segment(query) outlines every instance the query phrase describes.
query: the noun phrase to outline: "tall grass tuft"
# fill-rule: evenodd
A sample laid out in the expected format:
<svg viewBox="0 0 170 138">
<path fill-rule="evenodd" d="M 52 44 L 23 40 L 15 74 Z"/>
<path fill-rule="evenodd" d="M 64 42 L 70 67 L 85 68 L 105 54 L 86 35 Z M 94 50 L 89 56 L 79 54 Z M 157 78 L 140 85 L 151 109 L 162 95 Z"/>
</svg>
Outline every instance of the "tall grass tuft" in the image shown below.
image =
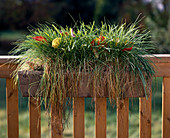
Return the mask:
<svg viewBox="0 0 170 138">
<path fill-rule="evenodd" d="M 79 88 L 86 79 L 88 87 L 90 87 L 93 98 L 97 96 L 103 96 L 103 94 L 106 90 L 112 104 L 118 98 L 122 98 L 125 92 L 130 92 L 136 90 L 143 91 L 144 89 L 146 97 L 149 90 L 149 86 L 148 79 L 152 77 L 155 73 L 152 63 L 149 59 L 144 56 L 151 55 L 154 49 L 151 39 L 150 31 L 143 29 L 137 21 L 136 22 L 129 24 L 124 23 L 120 25 L 116 25 L 104 22 L 102 22 L 100 26 L 95 25 L 95 22 L 86 25 L 81 21 L 79 26 L 75 24 L 74 28 L 64 27 L 54 24 L 40 24 L 35 28 L 29 28 L 30 34 L 23 37 L 24 38 L 15 42 L 16 47 L 9 53 L 16 55 L 20 55 L 18 59 L 15 62 L 19 65 L 14 73 L 14 77 L 17 79 L 18 70 L 41 70 L 43 73 L 40 83 L 40 91 L 36 93 L 38 97 L 41 93 L 43 97 L 42 99 L 45 104 L 47 110 L 52 104 L 56 104 L 58 111 L 62 110 L 64 115 L 63 120 L 64 124 L 68 116 L 65 111 L 68 106 L 71 107 L 72 96 L 77 97 Z"/>
</svg>

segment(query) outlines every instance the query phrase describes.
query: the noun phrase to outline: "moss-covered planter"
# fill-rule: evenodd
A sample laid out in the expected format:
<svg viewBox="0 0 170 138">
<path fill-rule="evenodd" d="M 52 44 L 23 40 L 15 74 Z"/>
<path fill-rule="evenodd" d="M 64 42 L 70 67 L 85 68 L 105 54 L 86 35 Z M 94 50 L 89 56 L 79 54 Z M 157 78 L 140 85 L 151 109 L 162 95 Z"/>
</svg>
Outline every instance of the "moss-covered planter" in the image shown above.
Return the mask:
<svg viewBox="0 0 170 138">
<path fill-rule="evenodd" d="M 43 74 L 43 71 L 19 71 L 18 74 L 20 86 L 21 92 L 23 97 L 27 97 L 31 96 L 33 97 L 37 96 L 38 92 L 39 86 L 40 81 Z M 95 97 L 97 94 L 97 97 L 109 97 L 108 91 L 106 86 L 105 88 L 104 86 L 104 91 L 102 91 L 96 94 L 93 93 L 93 87 L 89 84 L 88 83 L 87 77 L 85 76 L 81 83 L 81 84 L 78 89 L 78 92 L 77 97 Z M 127 98 L 144 97 L 145 97 L 145 93 L 144 90 L 141 90 L 143 86 L 139 78 L 138 83 L 138 84 L 141 83 L 141 84 L 140 88 L 135 87 L 135 81 L 134 84 L 134 88 L 130 90 L 128 90 L 128 85 L 126 86 L 127 90 L 127 91 L 123 93 L 120 97 Z M 152 83 L 151 79 L 147 82 L 149 86 L 148 89 L 150 89 L 151 89 Z M 150 90 L 148 90 L 147 96 L 148 95 Z"/>
<path fill-rule="evenodd" d="M 37 91 L 39 87 L 40 80 L 42 76 L 43 72 L 41 71 L 19 71 L 18 74 L 20 87 L 22 96 L 25 97 L 33 96 L 33 97 L 35 96 Z"/>
</svg>

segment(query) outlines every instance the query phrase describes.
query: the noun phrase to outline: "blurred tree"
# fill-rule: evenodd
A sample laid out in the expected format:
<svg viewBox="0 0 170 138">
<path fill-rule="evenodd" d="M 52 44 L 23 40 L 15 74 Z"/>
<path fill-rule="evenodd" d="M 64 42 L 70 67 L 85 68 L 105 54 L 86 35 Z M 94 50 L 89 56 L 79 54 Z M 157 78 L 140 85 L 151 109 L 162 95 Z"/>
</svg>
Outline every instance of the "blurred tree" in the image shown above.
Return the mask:
<svg viewBox="0 0 170 138">
<path fill-rule="evenodd" d="M 104 18 L 110 22 L 117 22 L 118 20 L 119 15 L 121 10 L 119 10 L 123 8 L 122 7 L 123 0 L 115 0 L 117 1 L 109 0 L 97 0 L 96 3 L 94 14 L 94 19 L 97 23 L 101 23 L 99 22 L 104 20 Z"/>
<path fill-rule="evenodd" d="M 120 12 L 119 16 L 124 18 L 125 20 L 126 18 L 126 22 L 130 23 L 130 22 L 135 20 L 138 15 L 141 14 L 145 17 L 143 21 L 141 22 L 143 25 L 151 30 L 152 38 L 153 42 L 155 43 L 157 48 L 155 52 L 156 53 L 170 53 L 170 38 L 169 40 L 170 34 L 170 10 L 169 5 L 170 7 L 168 0 L 125 0 L 123 2 L 122 10 L 120 10 Z"/>
<path fill-rule="evenodd" d="M 52 19 L 49 13 L 49 10 L 51 6 L 48 2 L 48 0 L 37 0 L 33 1 L 29 0 L 1 0 L 0 9 L 0 28 L 1 30 L 6 29 L 18 29 L 27 28 L 25 27 L 29 25 L 27 24 L 34 24 L 38 22 L 47 21 L 45 20 L 51 21 Z"/>
<path fill-rule="evenodd" d="M 0 0 L 1 2 L 0 9 L 0 28 L 1 30 L 6 29 L 20 29 L 25 28 L 29 24 L 33 24 L 48 22 L 56 21 L 59 24 L 64 26 L 74 24 L 74 22 L 72 18 L 73 17 L 75 21 L 80 20 L 84 20 L 85 23 L 91 22 L 94 20 L 98 23 L 105 18 L 112 22 L 117 20 L 117 18 L 119 14 L 119 10 L 121 6 L 123 0 L 111 1 L 113 0 L 80 0 L 82 1 L 74 0 Z"/>
<path fill-rule="evenodd" d="M 147 17 L 146 19 L 146 23 L 148 27 L 149 25 L 152 35 L 152 39 L 155 43 L 156 45 L 157 50 L 156 48 L 156 53 L 166 53 L 166 54 L 170 53 L 170 20 L 169 18 L 168 22 L 166 26 L 159 26 L 159 24 L 158 24 L 151 19 L 152 18 Z"/>
<path fill-rule="evenodd" d="M 146 26 L 150 28 L 152 35 L 152 39 L 155 43 L 157 48 L 156 51 L 156 53 L 170 53 L 170 19 L 170 7 L 168 0 L 156 0 L 151 2 L 146 3 L 147 5 L 149 4 L 151 5 L 150 11 L 149 8 L 147 12 L 147 10 L 144 10 L 148 13 L 145 13 L 147 16 L 145 20 L 145 22 Z"/>
<path fill-rule="evenodd" d="M 57 6 L 60 2 L 60 7 L 58 7 L 58 11 L 56 12 L 55 13 L 53 17 L 54 17 L 57 23 L 64 26 L 69 25 L 67 26 L 74 25 L 74 20 L 76 21 L 80 20 L 84 20 L 85 23 L 88 23 L 93 21 L 94 11 L 95 4 L 95 0 L 80 0 L 82 1 L 74 0 L 64 0 L 59 2 L 56 0 L 52 0 L 53 4 Z"/>
<path fill-rule="evenodd" d="M 170 28 L 169 30 L 170 23 L 169 19 L 170 15 L 169 0 L 115 0 L 117 1 L 109 0 L 80 0 L 82 1 L 74 0 L 0 0 L 0 30 L 21 29 L 25 29 L 29 24 L 34 25 L 38 23 L 52 22 L 54 21 L 58 24 L 64 26 L 68 25 L 73 27 L 74 23 L 74 19 L 76 21 L 82 20 L 86 23 L 92 22 L 94 19 L 98 25 L 99 23 L 105 19 L 112 23 L 116 22 L 120 22 L 124 19 L 126 19 L 126 22 L 129 23 L 134 21 L 141 12 L 143 16 L 147 17 L 140 23 L 148 27 L 152 30 L 153 41 L 157 41 L 157 45 L 160 45 L 156 52 L 159 53 L 170 53 L 169 34 Z"/>
</svg>

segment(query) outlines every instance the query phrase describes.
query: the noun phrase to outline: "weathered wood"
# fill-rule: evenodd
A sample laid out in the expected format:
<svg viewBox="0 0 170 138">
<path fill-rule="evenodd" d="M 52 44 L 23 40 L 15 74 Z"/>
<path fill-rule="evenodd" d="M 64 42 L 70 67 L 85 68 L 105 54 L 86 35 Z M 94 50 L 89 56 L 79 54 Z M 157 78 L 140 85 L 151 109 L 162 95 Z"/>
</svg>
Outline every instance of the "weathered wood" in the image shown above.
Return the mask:
<svg viewBox="0 0 170 138">
<path fill-rule="evenodd" d="M 156 75 L 157 77 L 162 76 L 170 76 L 170 69 L 169 71 L 170 65 L 170 55 L 168 54 L 156 54 L 152 56 L 146 56 L 144 57 L 148 58 L 153 61 L 153 62 L 157 67 L 157 71 Z M 3 78 L 9 78 L 10 74 L 9 76 L 10 71 L 6 73 L 5 74 L 5 70 L 1 70 L 2 67 L 3 69 L 2 65 L 5 65 L 3 64 L 9 65 L 10 62 L 10 65 L 14 65 L 12 61 L 15 59 L 19 57 L 20 56 L 0 56 L 0 77 Z M 10 70 L 8 69 L 10 68 L 6 66 L 5 69 L 6 67 L 6 71 Z M 86 94 L 85 95 L 86 97 Z"/>
<path fill-rule="evenodd" d="M 85 107 L 84 98 L 74 98 L 73 101 L 73 137 L 76 138 L 84 138 L 85 136 L 84 120 L 84 115 Z"/>
<path fill-rule="evenodd" d="M 36 99 L 32 97 L 30 97 L 29 100 L 29 124 L 30 134 L 30 138 L 41 138 L 41 113 L 40 102 L 40 98 Z"/>
<path fill-rule="evenodd" d="M 106 110 L 107 106 L 106 105 L 106 98 L 96 98 L 95 101 L 95 138 L 106 138 L 106 113 L 107 115 Z"/>
<path fill-rule="evenodd" d="M 169 80 L 170 76 L 170 55 L 154 55 L 157 57 L 149 57 L 155 64 L 157 67 L 157 71 L 156 76 L 165 76 L 163 82 L 163 88 L 162 113 L 163 120 L 162 125 L 162 130 L 163 132 L 162 137 L 166 138 L 167 137 L 169 138 L 170 129 L 169 124 L 170 107 L 169 103 L 170 97 L 169 95 L 170 85 L 168 86 L 170 82 Z M 18 130 L 18 123 L 14 123 L 19 121 L 18 120 L 18 109 L 18 96 L 16 96 L 16 91 L 18 90 L 14 90 L 11 83 L 8 82 L 12 79 L 7 79 L 7 111 L 8 133 L 8 137 L 19 137 Z M 146 136 L 146 135 L 150 137 L 151 130 L 146 131 L 147 126 L 148 127 L 150 128 L 151 122 L 151 118 L 147 123 L 145 122 L 147 119 L 144 118 L 144 114 L 145 115 L 149 113 L 144 111 L 152 105 L 150 103 L 148 107 L 146 102 L 144 106 L 143 103 L 148 101 L 144 98 L 141 98 L 140 101 L 141 107 L 140 111 L 144 112 L 141 114 L 140 112 L 140 126 L 141 132 L 144 131 L 147 133 L 141 133 L 142 137 Z M 118 117 L 118 124 L 124 124 L 120 126 L 118 126 L 118 134 L 117 132 L 118 137 L 121 137 L 121 135 L 125 136 L 126 134 L 128 138 L 128 133 L 127 129 L 124 131 L 122 131 L 122 127 L 123 129 L 125 125 L 126 126 L 125 128 L 127 128 L 128 120 L 128 115 L 127 111 L 128 111 L 127 107 L 128 106 L 123 106 L 123 109 L 117 109 Z M 9 68 L 8 64 L 7 64 L 3 66 L 0 66 L 0 77 L 2 78 L 10 78 L 10 74 L 14 69 Z M 55 125 L 51 128 L 56 130 L 51 133 L 56 134 L 54 136 L 62 137 L 62 134 L 58 136 L 58 133 L 55 133 L 57 129 L 59 128 L 55 126 L 61 126 L 59 130 L 62 130 L 62 113 L 58 113 L 59 119 L 57 119 L 53 117 L 54 116 L 53 114 L 57 114 L 54 109 L 54 111 L 52 111 L 52 121 L 53 122 L 56 120 L 61 120 L 56 124 L 61 124 L 59 125 Z M 1 65 L 9 61 L 8 58 L 11 60 L 15 59 L 16 57 L 4 57 L 0 56 L 0 65 Z M 82 97 L 89 97 L 89 94 L 84 93 Z M 124 118 L 120 120 L 121 116 L 121 113 Z M 127 123 L 121 123 L 122 120 L 126 120 L 122 122 L 127 122 Z M 144 128 L 144 123 L 148 124 Z M 124 133 L 123 134 L 119 133 L 119 130 Z M 127 109 L 125 110 L 127 110 L 125 113 L 123 110 Z M 124 103 L 126 102 L 124 98 Z M 145 121 L 141 121 L 144 119 Z M 151 114 L 148 115 L 151 116 Z M 160 58 L 155 58 L 158 57 Z M 12 91 L 14 92 L 9 92 Z M 99 99 L 101 98 L 96 98 Z M 150 125 L 149 122 L 149 121 L 150 121 Z M 56 129 L 53 128 L 58 128 Z"/>
<path fill-rule="evenodd" d="M 152 110 L 152 92 L 151 92 L 149 97 L 148 98 L 147 100 L 144 96 L 144 98 L 140 98 L 139 101 L 139 137 L 142 138 L 151 138 L 151 124 L 152 120 L 151 122 Z"/>
<path fill-rule="evenodd" d="M 52 104 L 51 107 L 51 138 L 62 138 L 63 137 L 63 133 L 62 120 L 62 109 L 59 110 L 59 112 L 57 112 L 56 108 L 57 110 L 56 104 Z"/>
<path fill-rule="evenodd" d="M 13 71 L 15 70 L 17 66 L 15 65 L 3 64 L 5 65 L 0 64 L 0 78 L 9 78 L 13 77 L 11 76 Z"/>
<path fill-rule="evenodd" d="M 156 72 L 155 76 L 156 74 L 156 77 L 160 77 L 169 76 L 170 78 L 170 63 L 155 63 L 156 69 L 155 68 Z M 170 60 L 170 59 L 169 58 L 169 60 Z"/>
<path fill-rule="evenodd" d="M 126 99 L 117 100 L 117 138 L 128 138 L 129 132 L 129 100 L 128 98 L 124 98 Z"/>
<path fill-rule="evenodd" d="M 19 71 L 18 74 L 19 82 L 22 96 L 25 97 L 36 97 L 37 95 L 37 91 L 40 85 L 39 86 L 41 78 L 43 74 L 43 71 Z M 42 96 L 41 94 L 40 96 Z"/>
<path fill-rule="evenodd" d="M 11 62 L 18 58 L 20 57 L 18 56 L 2 56 L 1 54 L 0 59 L 0 64 L 9 63 L 13 63 Z"/>
<path fill-rule="evenodd" d="M 146 56 L 146 57 L 151 59 L 154 63 L 170 63 L 170 54 L 155 54 L 152 56 Z"/>
<path fill-rule="evenodd" d="M 41 77 L 42 77 L 43 71 L 19 71 L 18 73 L 18 77 L 19 79 L 21 92 L 23 97 L 30 97 L 28 96 L 36 97 L 38 93 L 37 90 L 38 90 Z M 81 81 L 80 79 L 81 83 L 78 87 L 78 94 L 75 96 L 80 98 L 89 97 L 94 97 L 93 92 L 93 88 L 92 86 L 88 84 L 88 75 L 84 74 L 81 75 L 83 75 L 83 79 Z M 130 89 L 128 89 L 129 87 L 130 86 L 126 85 L 127 89 L 126 93 L 123 94 L 124 99 L 125 98 L 136 97 L 144 97 L 145 95 L 144 91 L 138 91 L 140 89 L 135 87 L 135 82 L 133 82 L 134 87 Z M 96 95 L 97 98 L 104 98 L 108 97 L 108 91 L 106 85 L 103 89 L 105 90 L 103 91 L 99 91 Z M 141 86 L 140 90 L 141 89 L 142 90 L 142 82 L 140 78 L 138 81 L 139 86 L 140 84 Z M 151 85 L 148 82 L 148 84 L 150 87 Z M 69 97 L 71 96 L 69 95 L 65 95 Z M 133 79 L 132 77 L 131 79 Z M 149 82 L 149 80 L 147 81 Z"/>
<path fill-rule="evenodd" d="M 6 79 L 6 95 L 7 111 L 7 134 L 8 138 L 19 138 L 19 129 L 18 112 L 18 88 L 16 85 L 14 88 L 13 80 L 11 79 Z"/>
<path fill-rule="evenodd" d="M 162 94 L 162 138 L 170 138 L 170 77 L 163 77 L 163 81 Z"/>
</svg>

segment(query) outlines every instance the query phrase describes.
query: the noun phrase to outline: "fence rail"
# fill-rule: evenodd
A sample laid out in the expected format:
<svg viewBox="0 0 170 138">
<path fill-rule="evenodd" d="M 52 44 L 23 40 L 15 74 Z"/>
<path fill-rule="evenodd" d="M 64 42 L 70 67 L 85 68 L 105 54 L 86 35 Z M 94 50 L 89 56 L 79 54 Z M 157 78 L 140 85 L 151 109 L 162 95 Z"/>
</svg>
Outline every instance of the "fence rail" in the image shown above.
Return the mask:
<svg viewBox="0 0 170 138">
<path fill-rule="evenodd" d="M 18 100 L 18 90 L 17 86 L 13 87 L 13 81 L 10 75 L 17 66 L 10 61 L 18 57 L 12 56 L 0 56 L 0 78 L 6 78 L 6 91 L 7 113 L 7 134 L 8 138 L 19 138 Z M 154 63 L 157 71 L 156 73 L 156 77 L 163 77 L 162 102 L 162 138 L 170 138 L 170 55 L 157 55 L 150 57 L 145 57 L 151 59 Z M 139 98 L 139 138 L 151 138 L 151 127 L 152 121 L 151 117 L 152 111 L 152 95 L 151 93 L 148 99 L 144 98 Z M 84 114 L 85 110 L 84 111 L 85 102 L 84 98 L 73 98 L 73 138 L 85 138 L 84 118 Z M 127 138 L 129 135 L 128 131 L 129 129 L 129 120 L 128 122 L 129 114 L 129 99 L 125 98 L 118 102 L 117 111 L 117 138 Z M 106 98 L 95 98 L 95 138 L 106 138 L 106 117 L 107 113 L 106 108 Z M 41 138 L 41 112 L 40 105 L 37 109 L 37 103 L 34 99 L 30 97 L 29 100 L 29 122 L 30 138 Z M 62 112 L 56 115 L 55 107 L 51 107 L 51 121 L 56 123 L 51 123 L 51 138 L 62 138 Z"/>
</svg>

